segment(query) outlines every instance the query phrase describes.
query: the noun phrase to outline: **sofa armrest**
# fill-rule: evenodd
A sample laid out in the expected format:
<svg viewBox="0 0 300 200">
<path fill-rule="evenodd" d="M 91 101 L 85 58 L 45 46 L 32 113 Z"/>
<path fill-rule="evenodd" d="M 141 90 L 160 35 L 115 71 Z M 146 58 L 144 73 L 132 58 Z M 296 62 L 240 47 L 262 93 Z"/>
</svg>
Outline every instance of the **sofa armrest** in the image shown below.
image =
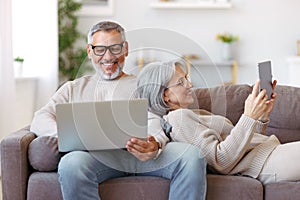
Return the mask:
<svg viewBox="0 0 300 200">
<path fill-rule="evenodd" d="M 28 152 L 28 146 L 35 137 L 35 134 L 30 132 L 29 126 L 10 134 L 4 138 L 1 142 L 1 165 L 2 187 L 2 193 L 3 200 L 12 200 L 10 199 L 19 200 L 26 200 L 26 195 L 28 178 L 30 171 L 30 167 L 28 161 L 27 150 Z"/>
</svg>

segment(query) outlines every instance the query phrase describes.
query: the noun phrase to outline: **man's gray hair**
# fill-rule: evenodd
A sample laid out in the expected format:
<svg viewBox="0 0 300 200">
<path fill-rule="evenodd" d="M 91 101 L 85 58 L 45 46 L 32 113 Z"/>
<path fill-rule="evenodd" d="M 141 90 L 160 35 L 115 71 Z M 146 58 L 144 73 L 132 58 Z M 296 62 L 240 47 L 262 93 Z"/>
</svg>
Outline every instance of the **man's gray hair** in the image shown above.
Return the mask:
<svg viewBox="0 0 300 200">
<path fill-rule="evenodd" d="M 126 40 L 125 35 L 125 31 L 123 27 L 119 24 L 115 22 L 109 21 L 102 21 L 92 26 L 87 35 L 88 43 L 89 44 L 93 43 L 92 42 L 93 36 L 96 32 L 101 31 L 108 32 L 112 31 L 116 31 L 120 33 L 123 40 L 124 41 Z"/>
<path fill-rule="evenodd" d="M 181 67 L 185 72 L 186 70 L 185 66 L 182 61 L 176 60 L 166 62 L 153 62 L 146 65 L 142 69 L 138 75 L 137 80 L 137 89 L 136 94 L 137 98 L 144 98 L 148 99 L 149 111 L 161 116 L 165 115 L 170 109 L 164 100 L 164 93 L 166 89 L 176 70 L 175 66 Z"/>
</svg>

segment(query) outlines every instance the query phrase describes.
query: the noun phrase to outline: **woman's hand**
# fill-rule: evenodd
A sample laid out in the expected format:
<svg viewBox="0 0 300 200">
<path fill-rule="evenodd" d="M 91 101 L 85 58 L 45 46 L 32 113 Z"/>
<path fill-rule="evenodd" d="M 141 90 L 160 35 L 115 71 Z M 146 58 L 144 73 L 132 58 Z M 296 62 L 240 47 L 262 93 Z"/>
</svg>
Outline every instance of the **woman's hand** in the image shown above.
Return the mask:
<svg viewBox="0 0 300 200">
<path fill-rule="evenodd" d="M 274 92 L 273 92 L 271 97 L 271 99 L 266 102 L 267 104 L 267 109 L 265 113 L 258 119 L 263 122 L 267 122 L 269 120 L 270 114 L 273 109 L 277 94 Z M 273 91 L 275 90 L 276 84 L 277 84 L 277 80 L 274 80 L 272 84 Z"/>
<path fill-rule="evenodd" d="M 153 158 L 157 155 L 159 147 L 159 146 L 154 137 L 150 135 L 148 135 L 147 141 L 137 138 L 132 138 L 127 142 L 126 146 L 127 150 L 131 153 L 137 158 L 142 161 L 146 161 Z"/>
<path fill-rule="evenodd" d="M 248 97 L 245 102 L 245 106 L 244 113 L 247 116 L 252 118 L 256 120 L 260 119 L 261 120 L 268 120 L 271 112 L 273 108 L 276 95 L 277 94 L 273 93 L 271 99 L 269 100 L 264 89 L 259 92 L 259 87 L 260 81 L 258 80 L 255 84 L 252 92 Z M 273 90 L 275 87 L 277 82 L 276 79 L 273 83 Z"/>
</svg>

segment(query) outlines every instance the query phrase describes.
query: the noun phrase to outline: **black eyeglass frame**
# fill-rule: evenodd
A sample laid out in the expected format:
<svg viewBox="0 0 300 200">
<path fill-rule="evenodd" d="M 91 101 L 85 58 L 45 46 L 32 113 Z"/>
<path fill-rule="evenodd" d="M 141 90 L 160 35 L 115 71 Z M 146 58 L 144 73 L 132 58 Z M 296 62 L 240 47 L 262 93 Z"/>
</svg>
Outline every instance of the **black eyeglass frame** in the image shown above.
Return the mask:
<svg viewBox="0 0 300 200">
<path fill-rule="evenodd" d="M 108 50 L 114 55 L 118 55 L 122 52 L 124 45 L 125 41 L 121 42 L 123 43 L 118 44 L 114 44 L 109 46 L 99 45 L 95 45 L 95 46 L 91 44 L 90 45 L 92 49 L 94 54 L 97 56 L 101 56 L 105 55 L 105 54 L 107 51 Z M 103 54 L 98 54 L 95 52 L 95 48 L 96 48 L 99 47 L 105 48 L 105 52 L 104 50 Z M 119 52 L 116 53 L 112 52 L 111 48 L 113 47 L 117 47 L 115 46 L 119 46 L 121 47 Z"/>
</svg>

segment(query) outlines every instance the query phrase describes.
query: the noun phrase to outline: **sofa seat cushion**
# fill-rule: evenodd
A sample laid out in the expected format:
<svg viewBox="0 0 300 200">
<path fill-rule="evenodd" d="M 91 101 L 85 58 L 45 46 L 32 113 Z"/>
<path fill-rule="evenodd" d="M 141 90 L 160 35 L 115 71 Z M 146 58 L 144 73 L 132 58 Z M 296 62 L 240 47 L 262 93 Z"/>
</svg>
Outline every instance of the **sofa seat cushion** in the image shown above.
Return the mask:
<svg viewBox="0 0 300 200">
<path fill-rule="evenodd" d="M 300 198 L 300 182 L 283 182 L 279 183 L 273 183 L 265 185 L 265 195 L 264 199 L 267 200 L 285 200 L 289 199 L 291 200 L 295 200 Z"/>
<path fill-rule="evenodd" d="M 108 180 L 99 185 L 99 193 L 102 200 L 128 199 L 135 200 L 145 199 L 150 200 L 167 200 L 169 191 L 170 181 L 164 178 L 144 176 L 131 176 L 127 177 L 117 178 Z M 207 174 L 207 199 L 238 200 L 247 199 L 263 200 L 263 185 L 257 180 L 252 178 L 237 176 L 230 176 Z M 35 172 L 30 175 L 28 183 L 27 199 L 30 200 L 38 199 L 57 200 L 63 200 L 57 174 L 56 172 Z M 273 194 L 269 194 L 269 190 L 280 196 L 280 191 L 281 185 L 275 184 L 268 186 L 268 196 Z M 300 184 L 288 186 L 300 191 Z M 295 192 L 295 195 L 299 196 L 299 192 Z M 276 200 L 281 198 L 272 198 Z M 272 190 L 276 189 L 276 191 Z"/>
<path fill-rule="evenodd" d="M 114 200 L 121 199 L 145 199 L 145 195 L 147 199 L 160 200 L 168 200 L 169 184 L 169 180 L 157 177 L 140 177 L 127 177 L 112 179 L 100 184 L 99 191 L 101 194 L 100 196 L 104 199 Z M 257 180 L 252 178 L 239 176 L 230 176 L 207 174 L 207 195 L 206 199 L 239 200 L 244 199 L 248 199 L 263 200 L 263 187 L 261 183 Z M 129 195 L 128 191 L 131 191 Z"/>
<path fill-rule="evenodd" d="M 206 199 L 211 199 L 234 200 L 249 199 L 262 200 L 263 198 L 263 185 L 256 179 L 247 177 L 239 176 L 233 176 L 207 174 L 207 194 Z"/>
<path fill-rule="evenodd" d="M 58 163 L 62 155 L 58 150 L 58 142 L 57 137 L 47 136 L 42 136 L 35 138 L 30 144 L 28 150 L 28 155 L 29 161 L 31 165 L 35 170 L 42 171 L 52 171 L 57 169 Z"/>
<path fill-rule="evenodd" d="M 138 200 L 142 199 L 157 200 L 166 200 L 168 199 L 170 180 L 158 177 L 140 176 L 131 176 L 129 177 L 125 177 L 112 179 L 100 184 L 99 191 L 101 199 L 106 200 L 116 200 L 123 199 Z"/>
<path fill-rule="evenodd" d="M 63 199 L 60 186 L 58 179 L 58 174 L 55 172 L 35 172 L 30 175 L 28 182 L 27 197 L 26 199 L 29 200 L 45 199 L 46 200 L 63 200 Z"/>
</svg>

